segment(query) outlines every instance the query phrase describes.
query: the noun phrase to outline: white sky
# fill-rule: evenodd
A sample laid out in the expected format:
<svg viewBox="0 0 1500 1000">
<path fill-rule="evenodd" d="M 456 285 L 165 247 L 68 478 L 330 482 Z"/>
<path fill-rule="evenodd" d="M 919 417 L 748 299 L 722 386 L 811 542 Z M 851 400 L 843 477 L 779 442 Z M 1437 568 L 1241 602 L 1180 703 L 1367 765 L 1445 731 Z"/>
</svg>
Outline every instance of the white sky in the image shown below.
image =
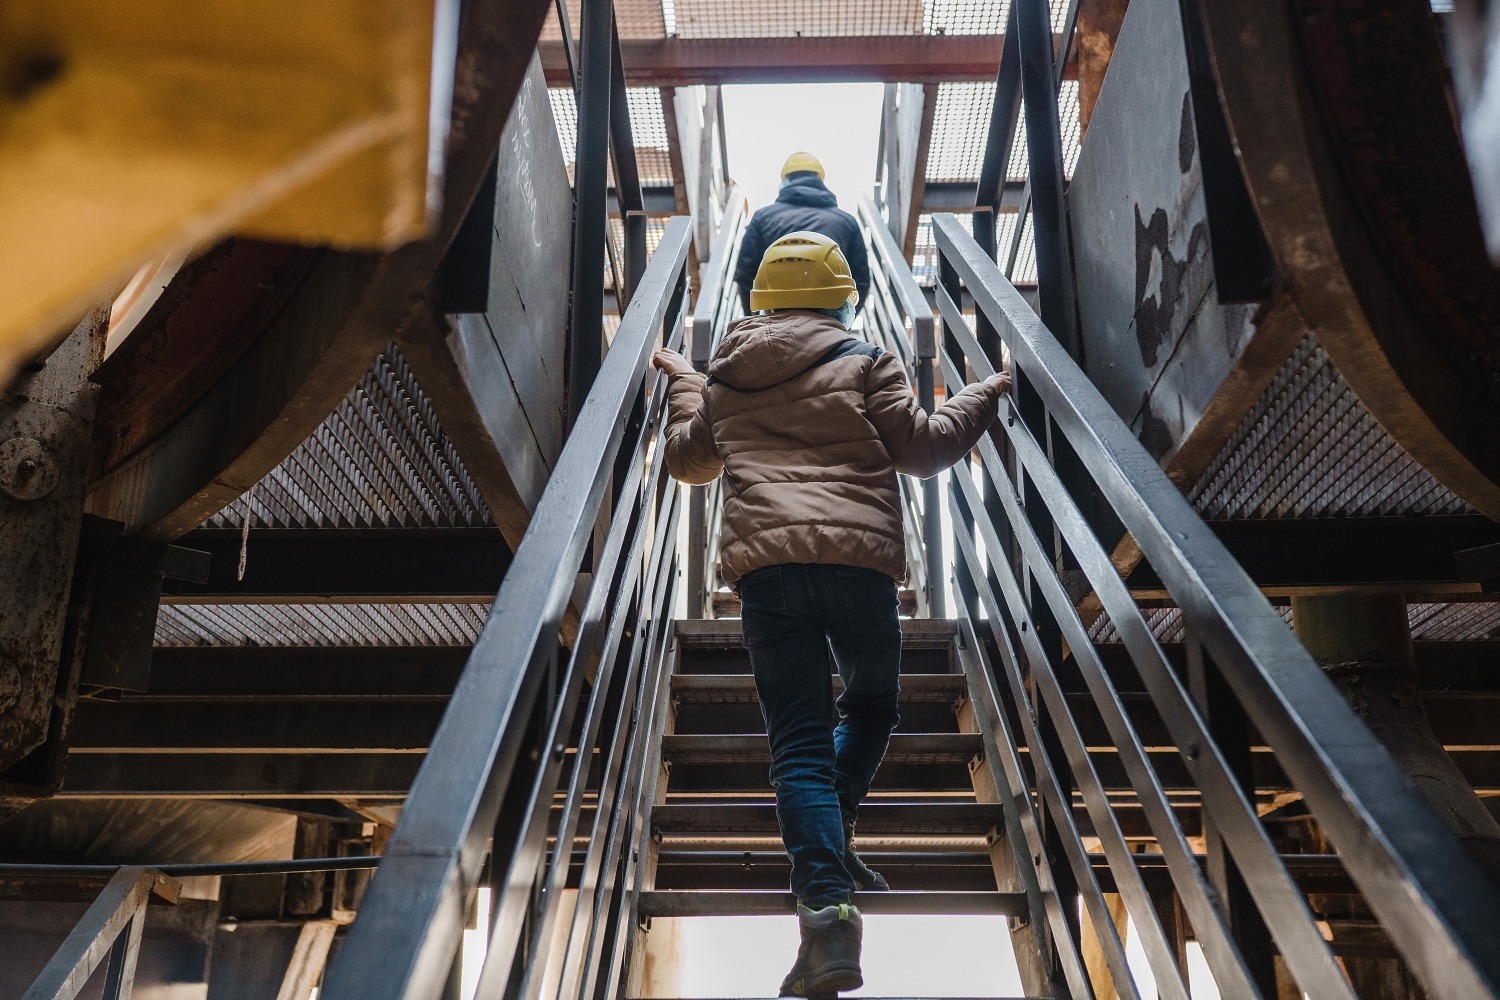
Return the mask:
<svg viewBox="0 0 1500 1000">
<path fill-rule="evenodd" d="M 842 208 L 853 212 L 860 196 L 873 191 L 883 89 L 881 83 L 850 84 L 736 85 L 723 87 L 724 120 L 730 175 L 743 187 L 753 210 L 774 200 L 779 186 L 781 166 L 789 153 L 802 148 L 818 157 L 826 168 L 825 181 L 838 197 Z"/>
</svg>

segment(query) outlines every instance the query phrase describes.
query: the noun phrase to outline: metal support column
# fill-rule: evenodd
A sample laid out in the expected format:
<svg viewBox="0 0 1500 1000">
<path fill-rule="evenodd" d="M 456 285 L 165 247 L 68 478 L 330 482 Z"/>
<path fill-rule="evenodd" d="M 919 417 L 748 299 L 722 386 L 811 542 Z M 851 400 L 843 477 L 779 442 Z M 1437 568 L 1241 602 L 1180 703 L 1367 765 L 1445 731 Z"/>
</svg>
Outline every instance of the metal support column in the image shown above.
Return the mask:
<svg viewBox="0 0 1500 1000">
<path fill-rule="evenodd" d="M 1066 212 L 1058 102 L 1054 66 L 1053 41 L 1048 0 L 1016 0 L 1014 6 L 1028 150 L 1029 184 L 1033 201 L 1040 315 L 1045 324 L 1075 359 L 1080 352 L 1073 292 L 1071 245 Z"/>
<path fill-rule="evenodd" d="M 569 429 L 576 423 L 579 411 L 601 366 L 603 347 L 603 296 L 606 242 L 608 238 L 607 203 L 613 17 L 611 0 L 583 0 L 580 34 L 577 143 L 575 155 L 575 191 L 567 417 Z"/>
</svg>

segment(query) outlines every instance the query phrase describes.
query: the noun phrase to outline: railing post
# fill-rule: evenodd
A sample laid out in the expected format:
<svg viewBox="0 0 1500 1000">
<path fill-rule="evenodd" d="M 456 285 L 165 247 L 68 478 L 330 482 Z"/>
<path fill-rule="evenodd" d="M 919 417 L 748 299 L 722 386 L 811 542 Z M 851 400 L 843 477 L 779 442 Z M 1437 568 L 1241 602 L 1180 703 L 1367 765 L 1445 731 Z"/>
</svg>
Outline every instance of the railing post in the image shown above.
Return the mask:
<svg viewBox="0 0 1500 1000">
<path fill-rule="evenodd" d="M 1277 996 L 1274 949 L 1269 932 L 1214 816 L 1205 807 L 1202 811 L 1202 833 L 1205 839 L 1207 875 L 1218 896 L 1217 904 L 1252 977 L 1265 997 Z M 1224 756 L 1240 789 L 1253 801 L 1256 789 L 1251 760 L 1251 728 L 1243 706 L 1237 701 L 1195 637 L 1189 636 L 1186 643 L 1189 686 L 1213 739 Z"/>
<path fill-rule="evenodd" d="M 575 154 L 575 193 L 571 309 L 569 330 L 567 424 L 571 431 L 599 371 L 603 352 L 603 299 L 605 259 L 601 251 L 609 237 L 607 199 L 613 16 L 611 0 L 583 0 L 578 95 L 577 144 Z"/>
<path fill-rule="evenodd" d="M 1057 88 L 1055 83 L 1053 41 L 1048 0 L 1015 0 L 1020 70 L 1028 148 L 1029 184 L 1032 195 L 1041 318 L 1073 358 L 1079 359 L 1081 347 L 1078 337 L 1073 290 L 1071 243 L 1067 222 Z"/>
</svg>

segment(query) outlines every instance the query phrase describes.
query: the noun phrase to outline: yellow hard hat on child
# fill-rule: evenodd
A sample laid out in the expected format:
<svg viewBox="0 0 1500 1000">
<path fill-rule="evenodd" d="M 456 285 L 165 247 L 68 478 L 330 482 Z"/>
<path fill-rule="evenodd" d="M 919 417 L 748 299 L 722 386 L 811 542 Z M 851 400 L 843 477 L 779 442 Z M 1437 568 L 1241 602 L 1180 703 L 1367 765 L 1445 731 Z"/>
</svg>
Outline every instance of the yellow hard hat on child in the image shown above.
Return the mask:
<svg viewBox="0 0 1500 1000">
<path fill-rule="evenodd" d="M 819 233 L 806 231 L 789 234 L 777 240 L 766 250 L 756 274 L 750 296 L 751 310 L 801 309 L 839 309 L 845 302 L 858 303 L 858 293 L 847 262 L 836 241 Z"/>
<path fill-rule="evenodd" d="M 786 179 L 790 174 L 798 172 L 814 172 L 821 180 L 825 175 L 824 167 L 818 159 L 808 152 L 800 150 L 791 154 L 785 162 L 781 171 L 781 179 Z"/>
</svg>

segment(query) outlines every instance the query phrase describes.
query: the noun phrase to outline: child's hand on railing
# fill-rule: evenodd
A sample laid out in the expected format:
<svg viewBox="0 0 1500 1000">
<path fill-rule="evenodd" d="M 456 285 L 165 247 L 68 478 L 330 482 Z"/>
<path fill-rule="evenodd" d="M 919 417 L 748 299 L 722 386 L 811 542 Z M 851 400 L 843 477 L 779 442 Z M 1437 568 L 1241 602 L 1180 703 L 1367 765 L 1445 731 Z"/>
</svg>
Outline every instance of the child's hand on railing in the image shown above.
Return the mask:
<svg viewBox="0 0 1500 1000">
<path fill-rule="evenodd" d="M 1000 395 L 1009 391 L 1012 383 L 1012 378 L 1010 372 L 1000 372 L 986 379 L 986 384 L 995 387 Z"/>
<path fill-rule="evenodd" d="M 669 375 L 693 373 L 693 365 L 680 353 L 667 349 L 659 349 L 652 355 L 652 364 Z"/>
</svg>

